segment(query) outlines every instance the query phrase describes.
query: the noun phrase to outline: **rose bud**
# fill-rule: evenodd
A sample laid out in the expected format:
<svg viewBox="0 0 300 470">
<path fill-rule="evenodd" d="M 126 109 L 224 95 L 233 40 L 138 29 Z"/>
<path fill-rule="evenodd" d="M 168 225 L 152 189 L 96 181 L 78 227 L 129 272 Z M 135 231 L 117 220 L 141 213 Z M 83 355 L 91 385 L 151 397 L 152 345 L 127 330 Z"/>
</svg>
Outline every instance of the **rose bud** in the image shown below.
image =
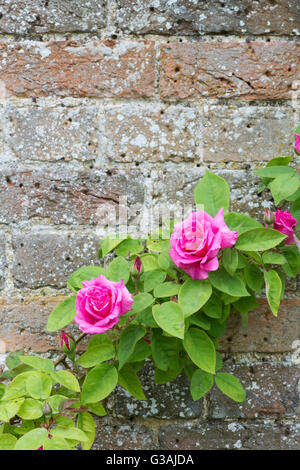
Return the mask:
<svg viewBox="0 0 300 470">
<path fill-rule="evenodd" d="M 273 224 L 275 220 L 275 216 L 274 216 L 273 212 L 272 212 L 267 208 L 265 212 L 264 219 L 264 220 L 267 225 L 271 225 Z"/>
<path fill-rule="evenodd" d="M 137 256 L 134 262 L 132 267 L 131 272 L 134 277 L 136 277 L 140 276 L 143 272 L 143 266 L 141 260 L 139 256 Z"/>
<path fill-rule="evenodd" d="M 46 401 L 43 406 L 43 413 L 46 417 L 47 416 L 52 414 L 52 409 L 49 403 Z"/>
<path fill-rule="evenodd" d="M 60 333 L 60 339 L 59 337 L 60 345 L 60 346 L 63 352 L 68 355 L 72 355 L 74 353 L 76 346 L 76 344 L 74 338 L 69 334 L 67 334 L 63 329 Z"/>
</svg>

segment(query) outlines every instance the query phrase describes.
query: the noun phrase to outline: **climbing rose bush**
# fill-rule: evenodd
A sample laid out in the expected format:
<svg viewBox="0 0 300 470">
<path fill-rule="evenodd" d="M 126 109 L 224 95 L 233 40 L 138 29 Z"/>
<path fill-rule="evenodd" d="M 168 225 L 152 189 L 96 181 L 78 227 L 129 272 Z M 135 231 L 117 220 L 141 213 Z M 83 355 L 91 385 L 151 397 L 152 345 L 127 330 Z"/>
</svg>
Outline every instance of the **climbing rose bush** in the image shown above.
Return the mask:
<svg viewBox="0 0 300 470">
<path fill-rule="evenodd" d="M 102 417 L 106 414 L 104 401 L 119 385 L 138 400 L 147 400 L 139 375 L 146 362 L 152 361 L 156 386 L 173 380 L 180 374 L 187 375 L 193 400 L 199 400 L 215 386 L 234 401 L 241 402 L 246 399 L 246 394 L 238 378 L 224 371 L 221 355 L 218 351 L 219 339 L 225 334 L 228 317 L 233 313 L 240 315 L 242 329 L 247 323 L 248 316 L 258 306 L 258 296 L 266 296 L 271 315 L 276 316 L 284 294 L 286 277 L 296 277 L 300 268 L 299 236 L 300 198 L 299 175 L 291 164 L 292 156 L 278 156 L 268 162 L 266 166 L 254 171 L 262 179 L 256 195 L 269 201 L 272 195 L 273 203 L 257 221 L 245 214 L 230 210 L 230 191 L 226 180 L 207 170 L 194 189 L 194 197 L 197 208 L 184 220 L 164 221 L 164 225 L 146 239 L 133 239 L 128 236 L 103 238 L 98 256 L 106 262 L 109 253 L 110 263 L 105 266 L 84 266 L 70 276 L 67 283 L 71 294 L 58 305 L 49 316 L 46 332 L 58 332 L 62 355 L 56 361 L 18 352 L 7 356 L 6 369 L 0 374 L 0 449 L 68 450 L 80 448 L 86 450 L 91 448 L 95 435 L 94 415 Z M 70 326 L 80 329 L 77 338 L 73 337 Z M 84 338 L 85 346 L 77 347 Z M 299 149 L 296 137 L 295 150 Z"/>
</svg>

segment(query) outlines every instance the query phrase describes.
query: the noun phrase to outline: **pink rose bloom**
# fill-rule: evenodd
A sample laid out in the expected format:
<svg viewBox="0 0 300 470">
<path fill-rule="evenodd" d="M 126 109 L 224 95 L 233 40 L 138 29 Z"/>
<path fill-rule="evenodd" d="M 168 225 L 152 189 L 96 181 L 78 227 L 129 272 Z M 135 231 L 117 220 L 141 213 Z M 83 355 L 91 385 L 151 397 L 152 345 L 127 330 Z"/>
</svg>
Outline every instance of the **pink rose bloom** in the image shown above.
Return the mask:
<svg viewBox="0 0 300 470">
<path fill-rule="evenodd" d="M 294 242 L 294 236 L 295 238 L 293 227 L 297 225 L 297 220 L 287 211 L 282 211 L 277 209 L 277 210 L 274 214 L 275 218 L 274 227 L 274 229 L 288 236 L 288 237 L 289 238 L 285 239 L 285 244 L 288 245 Z"/>
<path fill-rule="evenodd" d="M 76 313 L 74 320 L 79 326 L 80 330 L 88 334 L 97 334 L 102 333 L 111 328 L 118 322 L 120 316 L 131 310 L 133 300 L 132 296 L 125 286 L 122 280 L 118 282 L 114 282 L 107 279 L 104 275 L 101 275 L 93 280 L 81 282 L 84 287 L 78 291 L 75 305 Z"/>
<path fill-rule="evenodd" d="M 206 279 L 208 276 L 208 272 L 217 270 L 219 266 L 217 255 L 220 249 L 231 247 L 236 243 L 237 237 L 237 232 L 230 231 L 226 225 L 224 219 L 224 209 L 222 208 L 214 218 L 202 210 L 196 212 L 192 212 L 184 221 L 179 223 L 174 226 L 174 231 L 171 237 L 171 249 L 169 254 L 174 263 L 194 279 Z"/>
<path fill-rule="evenodd" d="M 296 137 L 295 141 L 294 146 L 297 152 L 300 153 L 300 135 L 296 134 L 294 134 Z"/>
</svg>

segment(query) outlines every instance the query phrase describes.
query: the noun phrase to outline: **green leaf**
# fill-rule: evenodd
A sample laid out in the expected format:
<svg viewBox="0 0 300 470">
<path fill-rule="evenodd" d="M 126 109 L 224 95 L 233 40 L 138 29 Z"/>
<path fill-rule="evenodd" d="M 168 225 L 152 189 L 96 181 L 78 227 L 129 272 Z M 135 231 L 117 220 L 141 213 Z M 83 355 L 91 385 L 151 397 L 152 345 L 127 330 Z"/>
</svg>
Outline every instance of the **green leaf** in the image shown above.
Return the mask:
<svg viewBox="0 0 300 470">
<path fill-rule="evenodd" d="M 196 204 L 203 206 L 203 210 L 207 212 L 214 217 L 218 213 L 221 208 L 224 208 L 224 212 L 228 212 L 230 201 L 230 192 L 229 187 L 225 179 L 222 178 L 207 170 L 201 180 L 197 185 L 194 191 L 194 199 Z"/>
<path fill-rule="evenodd" d="M 238 232 L 238 236 L 239 236 L 243 233 L 252 229 L 258 228 L 262 228 L 262 225 L 254 219 L 246 215 L 239 213 L 234 212 L 230 212 L 224 216 L 224 219 L 226 224 L 230 230 Z"/>
<path fill-rule="evenodd" d="M 277 156 L 272 159 L 267 163 L 266 167 L 279 166 L 288 165 L 293 159 L 293 157 L 291 156 Z"/>
<path fill-rule="evenodd" d="M 139 379 L 135 372 L 130 364 L 125 364 L 119 372 L 118 380 L 120 385 L 125 389 L 138 400 L 147 400 L 146 396 L 145 396 Z"/>
<path fill-rule="evenodd" d="M 144 284 L 144 292 L 148 292 L 154 289 L 156 286 L 161 284 L 165 280 L 166 276 L 167 275 L 165 271 L 159 270 L 156 270 L 145 273 L 143 278 Z"/>
<path fill-rule="evenodd" d="M 294 170 L 292 167 L 286 166 L 272 166 L 274 165 L 257 170 L 254 170 L 254 173 L 260 176 L 270 178 L 275 178 L 282 175 L 289 175 L 294 174 Z"/>
<path fill-rule="evenodd" d="M 14 450 L 15 445 L 17 441 L 17 438 L 14 436 L 10 434 L 6 433 L 2 433 L 1 435 L 0 433 L 0 450 Z"/>
<path fill-rule="evenodd" d="M 144 272 L 153 271 L 151 270 L 159 269 L 158 260 L 158 256 L 153 254 L 144 254 L 140 256 L 143 265 L 144 271 Z"/>
<path fill-rule="evenodd" d="M 149 344 L 143 339 L 141 339 L 136 343 L 135 348 L 133 352 L 129 358 L 127 362 L 130 363 L 138 362 L 142 361 L 148 357 L 149 357 L 151 353 L 151 349 Z"/>
<path fill-rule="evenodd" d="M 47 399 L 50 395 L 52 388 L 52 382 L 49 376 L 43 373 L 36 372 L 28 377 L 26 384 L 26 388 L 28 393 L 32 398 L 39 399 Z"/>
<path fill-rule="evenodd" d="M 174 282 L 165 282 L 161 284 L 156 286 L 154 290 L 154 296 L 157 298 L 161 298 L 174 296 L 178 295 L 179 291 L 180 291 L 181 285 Z"/>
<path fill-rule="evenodd" d="M 171 368 L 176 368 L 178 365 L 178 358 L 179 354 L 180 342 L 177 338 L 173 337 L 169 337 L 163 336 L 161 330 L 153 329 L 152 334 L 151 345 L 153 360 L 156 366 L 161 370 L 166 371 Z"/>
<path fill-rule="evenodd" d="M 80 392 L 80 388 L 79 383 L 77 379 L 71 372 L 64 370 L 60 370 L 51 375 L 55 380 L 63 386 L 68 389 L 76 392 Z"/>
<path fill-rule="evenodd" d="M 237 270 L 239 257 L 237 250 L 233 248 L 227 248 L 223 250 L 222 261 L 223 259 L 223 265 L 226 270 L 229 274 L 233 276 Z"/>
<path fill-rule="evenodd" d="M 9 420 L 17 414 L 21 406 L 24 401 L 24 398 L 18 398 L 13 400 L 7 401 L 1 401 L 0 404 L 0 421 L 9 422 Z"/>
<path fill-rule="evenodd" d="M 105 256 L 110 252 L 116 248 L 121 242 L 127 238 L 127 236 L 121 236 L 118 238 L 112 238 L 108 237 L 104 238 L 101 242 L 102 255 Z"/>
<path fill-rule="evenodd" d="M 119 282 L 122 279 L 125 285 L 129 279 L 130 274 L 128 262 L 122 257 L 117 257 L 110 263 L 107 271 L 108 277 L 111 281 L 115 282 Z"/>
<path fill-rule="evenodd" d="M 42 370 L 40 371 L 50 372 L 54 371 L 54 365 L 52 361 L 48 359 L 46 359 L 36 356 L 19 356 L 20 360 L 24 363 L 35 369 Z"/>
<path fill-rule="evenodd" d="M 178 303 L 182 309 L 185 317 L 186 318 L 199 310 L 209 299 L 212 293 L 212 288 L 211 284 L 207 281 L 199 280 L 194 280 L 190 279 L 185 281 L 181 288 L 179 292 L 178 299 Z"/>
<path fill-rule="evenodd" d="M 247 284 L 250 288 L 252 290 L 259 293 L 261 291 L 263 284 L 263 276 L 260 270 L 257 265 L 251 263 L 244 269 L 245 279 Z"/>
<path fill-rule="evenodd" d="M 19 355 L 23 354 L 23 350 L 22 350 L 20 351 L 19 351 L 12 353 L 9 354 L 6 359 L 6 366 L 11 370 L 21 364 L 21 362 L 19 358 Z"/>
<path fill-rule="evenodd" d="M 115 357 L 115 350 L 112 344 L 102 344 L 100 345 L 96 345 L 93 347 L 89 346 L 86 352 L 81 355 L 77 362 L 81 366 L 85 368 L 93 367 L 98 364 L 111 359 Z"/>
<path fill-rule="evenodd" d="M 120 336 L 118 352 L 119 370 L 120 370 L 132 354 L 135 348 L 136 343 L 146 334 L 146 330 L 143 326 L 139 325 L 130 324 L 121 332 Z"/>
<path fill-rule="evenodd" d="M 178 304 L 174 302 L 166 302 L 164 303 L 155 305 L 152 310 L 153 316 L 158 325 L 166 332 L 172 336 L 182 339 L 184 338 L 184 316 L 182 308 Z"/>
<path fill-rule="evenodd" d="M 222 316 L 222 302 L 219 296 L 214 293 L 213 293 L 207 303 L 203 306 L 203 310 L 208 317 L 215 318 L 221 318 Z"/>
<path fill-rule="evenodd" d="M 270 190 L 276 206 L 283 200 L 287 199 L 287 197 L 291 196 L 299 187 L 299 180 L 298 176 L 292 176 L 282 175 L 275 178 L 268 186 Z"/>
<path fill-rule="evenodd" d="M 164 270 L 168 270 L 168 269 L 170 265 L 170 258 L 168 254 L 169 253 L 162 252 L 164 253 L 160 253 L 157 259 L 159 267 Z"/>
<path fill-rule="evenodd" d="M 297 277 L 299 273 L 300 265 L 300 254 L 298 250 L 295 246 L 287 246 L 282 248 L 284 252 L 284 255 L 286 259 L 287 263 L 282 266 L 283 269 L 287 276 L 292 277 Z"/>
<path fill-rule="evenodd" d="M 204 396 L 211 388 L 212 387 L 214 382 L 213 377 L 213 375 L 202 370 L 198 369 L 192 374 L 191 384 L 190 388 L 192 397 L 194 401 L 198 400 Z"/>
<path fill-rule="evenodd" d="M 17 442 L 15 446 L 14 450 L 36 450 L 40 447 L 43 446 L 45 440 L 48 439 L 48 431 L 44 428 L 37 428 L 30 431 L 21 437 Z"/>
<path fill-rule="evenodd" d="M 264 271 L 264 275 L 266 288 L 266 293 L 268 302 L 271 310 L 274 316 L 277 316 L 278 311 L 280 303 L 281 289 L 281 280 L 278 274 L 274 269 L 269 271 Z"/>
<path fill-rule="evenodd" d="M 27 398 L 22 404 L 18 412 L 17 413 L 19 417 L 25 420 L 31 420 L 40 418 L 43 414 L 43 406 L 41 402 L 37 400 L 29 398 Z"/>
<path fill-rule="evenodd" d="M 90 403 L 89 402 L 88 407 L 90 411 L 98 416 L 104 416 L 107 414 L 105 409 L 101 403 L 102 402 L 97 402 L 99 403 Z"/>
<path fill-rule="evenodd" d="M 25 372 L 17 376 L 11 381 L 7 387 L 5 392 L 2 398 L 2 400 L 7 400 L 16 398 L 24 396 L 27 392 L 26 385 L 27 379 L 33 374 L 35 374 L 35 372 Z"/>
<path fill-rule="evenodd" d="M 151 251 L 160 253 L 161 252 L 169 251 L 170 249 L 170 241 L 169 239 L 157 238 L 149 238 L 146 243 L 147 249 Z"/>
<path fill-rule="evenodd" d="M 222 372 L 218 372 L 215 377 L 215 382 L 217 386 L 224 394 L 228 396 L 233 400 L 237 402 L 243 402 L 246 397 L 246 393 L 239 380 L 234 376 L 228 373 Z"/>
<path fill-rule="evenodd" d="M 75 308 L 76 296 L 71 296 L 63 301 L 58 305 L 55 308 L 51 313 L 48 319 L 47 328 L 46 326 L 46 331 L 56 331 L 63 328 L 68 324 L 73 321 L 73 319 L 76 313 Z"/>
<path fill-rule="evenodd" d="M 148 308 L 144 310 L 141 312 L 137 313 L 136 318 L 137 321 L 145 326 L 149 326 L 152 328 L 158 328 L 158 326 L 153 317 L 152 312 L 152 307 L 148 307 Z"/>
<path fill-rule="evenodd" d="M 116 368 L 107 363 L 102 363 L 94 368 L 87 374 L 82 387 L 82 403 L 86 404 L 89 403 L 95 403 L 104 399 L 113 391 L 117 384 L 118 378 L 118 374 Z"/>
<path fill-rule="evenodd" d="M 294 218 L 295 217 L 299 222 L 300 216 L 300 199 L 299 199 L 294 202 L 293 203 L 291 206 L 290 212 Z"/>
<path fill-rule="evenodd" d="M 180 374 L 183 368 L 183 363 L 182 359 L 179 363 L 178 367 L 174 368 L 170 368 L 166 371 L 161 370 L 157 368 L 155 368 L 154 376 L 154 380 L 155 384 L 165 384 L 172 381 L 173 380 Z"/>
<path fill-rule="evenodd" d="M 140 241 L 140 240 L 128 238 L 120 243 L 116 250 L 116 255 L 119 256 L 128 256 L 129 253 L 137 255 L 143 251 L 143 246 Z"/>
<path fill-rule="evenodd" d="M 88 442 L 89 440 L 88 436 L 80 429 L 75 427 L 69 426 L 59 426 L 61 425 L 57 426 L 51 430 L 51 434 L 56 437 L 58 437 L 66 439 L 77 440 L 81 442 Z"/>
<path fill-rule="evenodd" d="M 199 368 L 205 371 L 213 374 L 215 373 L 216 357 L 216 353 L 214 344 L 206 333 L 196 328 L 192 327 L 188 331 L 185 335 L 184 342 L 184 347 L 190 358 Z"/>
<path fill-rule="evenodd" d="M 241 298 L 237 301 L 233 303 L 233 305 L 237 311 L 243 314 L 245 314 L 255 309 L 258 305 L 258 303 L 255 296 L 253 295 L 249 296 L 251 297 L 243 297 Z"/>
<path fill-rule="evenodd" d="M 77 270 L 68 278 L 67 282 L 67 286 L 72 290 L 75 292 L 83 288 L 82 281 L 88 281 L 98 277 L 101 275 L 106 275 L 106 270 L 103 268 L 98 266 L 90 265 L 91 266 L 86 266 L 82 267 Z"/>
<path fill-rule="evenodd" d="M 258 228 L 256 229 L 250 230 L 240 235 L 236 243 L 235 247 L 240 250 L 247 251 L 264 251 L 272 248 L 276 246 L 283 241 L 287 237 L 280 232 L 276 230 L 268 228 Z"/>
<path fill-rule="evenodd" d="M 274 252 L 265 252 L 264 254 L 263 252 L 262 259 L 264 264 L 277 264 L 281 265 L 286 263 L 286 259 L 285 258 L 282 254 Z"/>
<path fill-rule="evenodd" d="M 189 318 L 190 325 L 191 324 L 196 325 L 201 328 L 205 330 L 210 330 L 211 326 L 211 322 L 210 321 L 203 312 L 198 312 L 194 314 Z"/>
<path fill-rule="evenodd" d="M 232 276 L 226 272 L 224 268 L 220 268 L 216 271 L 209 273 L 209 279 L 214 287 L 220 291 L 235 297 L 249 296 L 250 295 L 246 288 L 244 283 L 240 278 L 236 276 Z"/>
<path fill-rule="evenodd" d="M 95 423 L 95 422 L 91 414 L 86 412 L 82 412 L 84 413 L 79 413 L 77 423 L 79 429 L 83 431 L 86 436 L 87 436 L 88 440 L 84 442 L 82 440 L 81 448 L 82 446 L 82 450 L 90 450 L 94 441 L 96 432 Z"/>
<path fill-rule="evenodd" d="M 58 436 L 52 436 L 51 440 L 50 438 L 44 441 L 43 448 L 44 451 L 55 450 L 71 450 L 69 445 L 66 440 L 61 437 L 62 436 L 56 437 Z"/>
<path fill-rule="evenodd" d="M 148 307 L 152 305 L 154 303 L 154 299 L 152 295 L 148 293 L 140 293 L 142 294 L 138 294 L 133 297 L 133 304 L 131 310 L 132 314 L 137 313 L 144 310 Z"/>
</svg>

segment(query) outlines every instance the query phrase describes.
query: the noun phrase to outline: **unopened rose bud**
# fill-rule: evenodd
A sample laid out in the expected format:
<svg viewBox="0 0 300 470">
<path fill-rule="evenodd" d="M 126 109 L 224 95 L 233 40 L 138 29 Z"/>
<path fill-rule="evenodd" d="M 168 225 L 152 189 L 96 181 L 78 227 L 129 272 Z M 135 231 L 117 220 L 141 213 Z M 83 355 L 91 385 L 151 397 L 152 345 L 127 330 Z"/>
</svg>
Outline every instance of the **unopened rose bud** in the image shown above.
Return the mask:
<svg viewBox="0 0 300 470">
<path fill-rule="evenodd" d="M 47 402 L 45 402 L 43 406 L 43 413 L 46 417 L 47 416 L 52 414 L 52 409 L 49 403 Z"/>
<path fill-rule="evenodd" d="M 133 264 L 132 269 L 131 271 L 133 276 L 136 277 L 140 276 L 143 272 L 143 266 L 141 260 L 139 256 L 137 256 Z"/>
<path fill-rule="evenodd" d="M 75 350 L 76 346 L 76 344 L 74 338 L 69 334 L 67 334 L 63 329 L 60 333 L 60 339 L 59 337 L 60 342 L 60 346 L 63 352 L 68 355 L 68 356 L 73 354 Z"/>
<path fill-rule="evenodd" d="M 268 209 L 266 209 L 264 217 L 264 220 L 267 225 L 271 225 L 273 224 L 275 220 L 275 216 L 274 216 L 273 212 L 272 212 Z"/>
</svg>

